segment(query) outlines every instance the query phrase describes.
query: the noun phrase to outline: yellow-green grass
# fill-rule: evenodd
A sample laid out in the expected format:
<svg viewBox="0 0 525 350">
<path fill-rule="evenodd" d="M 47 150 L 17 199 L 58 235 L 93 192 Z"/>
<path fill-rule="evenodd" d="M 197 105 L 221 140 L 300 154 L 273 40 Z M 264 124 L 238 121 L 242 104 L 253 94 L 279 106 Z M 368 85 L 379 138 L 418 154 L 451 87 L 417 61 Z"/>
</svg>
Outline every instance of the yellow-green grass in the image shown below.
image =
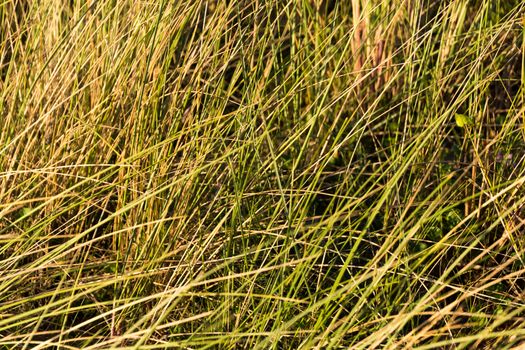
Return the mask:
<svg viewBox="0 0 525 350">
<path fill-rule="evenodd" d="M 525 4 L 518 0 L 374 0 L 118 1 L 0 0 L 0 349 L 518 349 L 525 344 L 525 190 L 525 91 Z"/>
</svg>

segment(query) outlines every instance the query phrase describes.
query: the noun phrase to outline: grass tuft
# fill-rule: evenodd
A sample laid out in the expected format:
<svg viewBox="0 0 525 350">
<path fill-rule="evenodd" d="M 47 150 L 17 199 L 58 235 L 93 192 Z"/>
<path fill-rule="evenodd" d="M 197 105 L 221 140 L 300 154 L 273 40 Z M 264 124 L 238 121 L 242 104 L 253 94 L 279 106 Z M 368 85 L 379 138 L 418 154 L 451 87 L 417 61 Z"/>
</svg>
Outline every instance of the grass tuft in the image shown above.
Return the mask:
<svg viewBox="0 0 525 350">
<path fill-rule="evenodd" d="M 300 1 L 261 0 L 251 1 L 35 1 L 5 0 L 0 3 L 0 301 L 0 348 L 5 349 L 456 349 L 519 349 L 525 345 L 525 189 L 525 3 L 517 0 L 452 0 L 439 2 L 404 0 Z"/>
</svg>

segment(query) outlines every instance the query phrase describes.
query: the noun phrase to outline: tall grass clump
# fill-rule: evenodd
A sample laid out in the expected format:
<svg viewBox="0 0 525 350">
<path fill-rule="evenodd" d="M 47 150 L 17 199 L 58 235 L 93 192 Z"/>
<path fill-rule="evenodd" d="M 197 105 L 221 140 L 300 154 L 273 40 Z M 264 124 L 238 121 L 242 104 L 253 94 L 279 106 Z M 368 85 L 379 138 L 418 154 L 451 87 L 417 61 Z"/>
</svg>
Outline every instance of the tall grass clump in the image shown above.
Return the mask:
<svg viewBox="0 0 525 350">
<path fill-rule="evenodd" d="M 525 3 L 519 0 L 362 0 L 342 1 L 246 0 L 70 1 L 2 0 L 0 12 L 0 349 L 517 349 L 525 347 Z"/>
</svg>

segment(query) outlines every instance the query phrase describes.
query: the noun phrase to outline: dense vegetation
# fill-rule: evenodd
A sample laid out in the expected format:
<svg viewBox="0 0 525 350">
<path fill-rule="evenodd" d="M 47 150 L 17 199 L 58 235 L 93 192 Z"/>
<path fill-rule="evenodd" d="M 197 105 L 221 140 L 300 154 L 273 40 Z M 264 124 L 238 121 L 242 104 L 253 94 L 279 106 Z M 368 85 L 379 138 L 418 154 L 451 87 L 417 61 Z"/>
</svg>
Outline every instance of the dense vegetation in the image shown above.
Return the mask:
<svg viewBox="0 0 525 350">
<path fill-rule="evenodd" d="M 0 9 L 0 349 L 375 349 L 514 349 L 525 344 L 525 106 L 525 4 L 518 0 L 361 0 L 335 1 L 303 0 L 189 1 L 73 0 L 3 0 Z"/>
</svg>

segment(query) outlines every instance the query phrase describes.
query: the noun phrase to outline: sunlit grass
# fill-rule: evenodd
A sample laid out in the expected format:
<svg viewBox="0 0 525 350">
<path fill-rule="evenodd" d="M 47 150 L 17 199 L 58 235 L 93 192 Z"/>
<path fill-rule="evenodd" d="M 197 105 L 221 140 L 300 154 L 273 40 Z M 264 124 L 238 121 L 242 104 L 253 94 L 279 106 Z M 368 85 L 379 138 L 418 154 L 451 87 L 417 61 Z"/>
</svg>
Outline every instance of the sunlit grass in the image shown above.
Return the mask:
<svg viewBox="0 0 525 350">
<path fill-rule="evenodd" d="M 8 349 L 340 349 L 449 349 L 516 349 L 525 344 L 524 264 L 525 100 L 525 5 L 520 1 L 415 1 L 409 0 L 301 1 L 30 1 L 8 0 L 0 4 L 0 330 L 0 347 Z"/>
</svg>

